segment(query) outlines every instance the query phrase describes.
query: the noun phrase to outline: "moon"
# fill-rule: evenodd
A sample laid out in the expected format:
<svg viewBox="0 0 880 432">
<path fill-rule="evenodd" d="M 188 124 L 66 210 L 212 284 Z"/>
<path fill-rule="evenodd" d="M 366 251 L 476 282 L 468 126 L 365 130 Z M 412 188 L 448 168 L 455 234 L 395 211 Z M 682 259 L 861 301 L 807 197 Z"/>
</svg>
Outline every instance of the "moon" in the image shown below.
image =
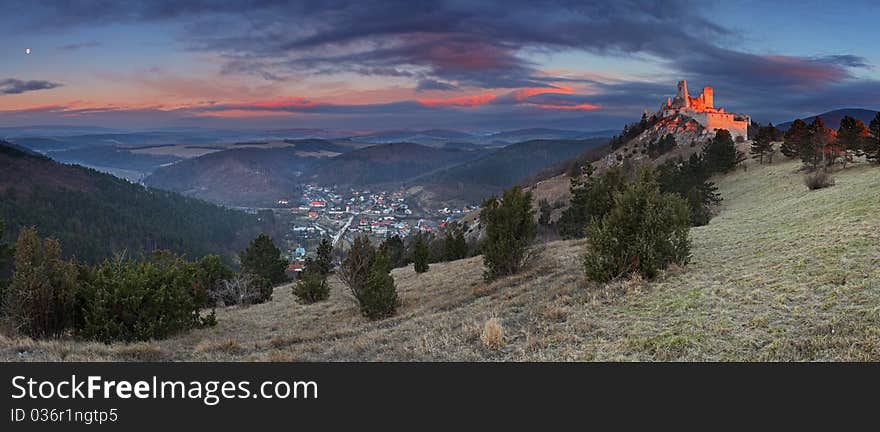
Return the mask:
<svg viewBox="0 0 880 432">
<path fill-rule="evenodd" d="M 30 48 L 27 48 L 26 47 L 25 52 L 28 56 L 31 52 L 31 49 Z"/>
</svg>

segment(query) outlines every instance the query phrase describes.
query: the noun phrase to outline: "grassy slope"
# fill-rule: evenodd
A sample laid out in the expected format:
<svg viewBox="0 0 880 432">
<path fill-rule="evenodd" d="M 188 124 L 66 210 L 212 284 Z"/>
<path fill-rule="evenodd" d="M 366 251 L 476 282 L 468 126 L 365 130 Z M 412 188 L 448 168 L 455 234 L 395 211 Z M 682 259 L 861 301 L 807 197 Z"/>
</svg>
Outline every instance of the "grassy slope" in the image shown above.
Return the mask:
<svg viewBox="0 0 880 432">
<path fill-rule="evenodd" d="M 24 350 L 28 359 L 65 360 L 516 360 L 880 360 L 880 169 L 858 165 L 836 175 L 837 186 L 808 193 L 792 162 L 731 174 L 718 182 L 725 201 L 721 214 L 705 227 L 693 229 L 694 260 L 686 269 L 673 269 L 652 283 L 634 279 L 599 287 L 585 282 L 579 267 L 584 241 L 554 242 L 537 248 L 537 257 L 522 274 L 487 285 L 481 281 L 481 257 L 432 266 L 427 274 L 417 275 L 410 268 L 393 271 L 404 303 L 396 317 L 374 323 L 362 319 L 342 286 L 334 279 L 331 300 L 315 305 L 295 304 L 288 288 L 276 289 L 275 299 L 268 304 L 218 311 L 219 326 L 184 334 L 163 342 L 111 346 L 66 342 L 38 342 L 0 337 L 0 357 L 13 360 Z M 484 322 L 495 315 L 504 326 L 504 347 L 494 351 L 482 346 L 479 336 Z"/>
</svg>

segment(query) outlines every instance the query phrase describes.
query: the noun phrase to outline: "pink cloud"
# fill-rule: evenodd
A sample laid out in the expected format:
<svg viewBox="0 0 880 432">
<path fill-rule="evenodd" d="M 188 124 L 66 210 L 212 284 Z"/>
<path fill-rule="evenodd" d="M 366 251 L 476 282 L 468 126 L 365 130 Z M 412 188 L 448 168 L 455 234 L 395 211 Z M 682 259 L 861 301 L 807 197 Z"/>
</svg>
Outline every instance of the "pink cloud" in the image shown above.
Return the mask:
<svg viewBox="0 0 880 432">
<path fill-rule="evenodd" d="M 452 106 L 459 107 L 475 107 L 488 104 L 494 102 L 498 96 L 490 93 L 477 95 L 457 97 L 445 99 L 417 99 L 418 103 L 424 106 L 433 108 L 436 107 L 448 107 Z"/>
</svg>

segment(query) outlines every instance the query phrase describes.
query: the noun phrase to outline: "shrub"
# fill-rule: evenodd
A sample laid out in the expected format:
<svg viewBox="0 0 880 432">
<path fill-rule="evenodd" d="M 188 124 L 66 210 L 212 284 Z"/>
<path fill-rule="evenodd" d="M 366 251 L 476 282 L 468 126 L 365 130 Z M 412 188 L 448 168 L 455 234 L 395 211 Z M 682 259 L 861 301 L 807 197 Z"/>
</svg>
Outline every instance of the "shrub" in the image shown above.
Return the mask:
<svg viewBox="0 0 880 432">
<path fill-rule="evenodd" d="M 332 259 L 333 247 L 329 239 L 323 238 L 317 248 L 317 255 L 313 265 L 319 274 L 325 276 L 330 274 L 333 268 L 333 257 Z"/>
<path fill-rule="evenodd" d="M 536 235 L 536 226 L 533 215 L 531 193 L 523 193 L 519 186 L 515 186 L 504 192 L 502 199 L 492 197 L 483 203 L 479 221 L 485 228 L 485 238 L 481 246 L 485 266 L 484 279 L 490 280 L 500 276 L 516 274 L 525 262 L 527 248 Z"/>
<path fill-rule="evenodd" d="M 376 252 L 369 240 L 366 236 L 357 236 L 355 240 L 340 268 L 339 277 L 349 288 L 352 294 L 359 303 L 361 303 L 361 295 L 367 284 L 369 278 L 373 260 L 376 256 Z"/>
<path fill-rule="evenodd" d="M 273 289 L 271 282 L 264 278 L 259 277 L 255 275 L 246 273 L 238 273 L 227 279 L 221 281 L 210 293 L 210 298 L 217 303 L 225 306 L 240 305 L 244 306 L 262 303 L 271 299 Z"/>
<path fill-rule="evenodd" d="M 281 252 L 275 245 L 271 238 L 265 234 L 261 234 L 251 242 L 247 249 L 241 252 L 240 256 L 242 267 L 242 272 L 254 274 L 254 275 L 267 280 L 273 284 L 284 282 L 286 279 L 285 270 L 287 265 L 287 261 L 281 257 Z"/>
<path fill-rule="evenodd" d="M 329 296 L 330 290 L 325 277 L 316 270 L 306 270 L 302 275 L 292 289 L 294 295 L 298 297 L 301 302 L 308 304 L 326 300 Z"/>
<path fill-rule="evenodd" d="M 500 321 L 494 317 L 485 322 L 482 332 L 481 331 L 480 339 L 484 346 L 490 349 L 497 349 L 503 346 L 503 328 Z"/>
<path fill-rule="evenodd" d="M 595 281 L 604 282 L 634 273 L 650 279 L 662 269 L 673 263 L 683 265 L 689 260 L 690 248 L 688 207 L 684 200 L 677 195 L 660 193 L 658 185 L 649 169 L 640 174 L 639 179 L 629 185 L 614 197 L 614 205 L 609 214 L 600 220 L 594 220 L 587 228 L 589 242 L 584 264 L 587 277 Z"/>
<path fill-rule="evenodd" d="M 201 316 L 196 290 L 198 285 L 196 265 L 168 252 L 156 251 L 151 259 L 141 260 L 119 257 L 106 261 L 101 265 L 87 272 L 83 277 L 82 303 L 84 318 L 77 331 L 81 337 L 107 342 L 118 341 L 139 341 L 165 338 L 178 331 L 215 324 L 213 311 L 207 316 Z"/>
<path fill-rule="evenodd" d="M 710 173 L 724 173 L 732 171 L 743 159 L 744 155 L 737 151 L 736 146 L 729 132 L 725 129 L 719 129 L 716 133 L 715 137 L 704 146 L 702 151 L 704 160 Z"/>
<path fill-rule="evenodd" d="M 412 257 L 414 265 L 414 269 L 416 273 L 424 273 L 428 271 L 429 267 L 428 261 L 430 252 L 426 243 L 422 235 L 418 234 L 416 237 L 413 246 L 413 252 Z"/>
<path fill-rule="evenodd" d="M 386 256 L 382 254 L 378 254 L 373 261 L 370 270 L 368 279 L 366 285 L 362 291 L 360 297 L 360 308 L 363 315 L 371 319 L 379 319 L 393 315 L 399 302 L 393 277 L 390 274 L 390 262 Z"/>
<path fill-rule="evenodd" d="M 6 291 L 3 307 L 6 318 L 14 329 L 23 334 L 34 338 L 49 337 L 57 337 L 62 335 L 74 324 L 75 300 L 77 285 L 77 269 L 75 265 L 62 259 L 60 243 L 52 238 L 41 240 L 34 228 L 25 228 L 20 231 L 14 254 L 15 270 L 11 282 Z"/>
<path fill-rule="evenodd" d="M 571 179 L 570 189 L 572 196 L 569 208 L 564 211 L 557 223 L 560 235 L 564 238 L 582 238 L 584 234 L 584 229 L 593 218 L 601 218 L 610 211 L 613 201 L 614 194 L 621 189 L 626 182 L 626 177 L 622 168 L 614 167 L 601 176 L 594 176 L 593 168 L 589 164 L 585 171 L 585 179 L 578 177 Z"/>
<path fill-rule="evenodd" d="M 395 235 L 384 240 L 379 247 L 379 251 L 387 256 L 393 268 L 402 267 L 408 264 L 405 255 L 405 247 L 403 239 L 399 235 Z"/>
<path fill-rule="evenodd" d="M 2 316 L 6 288 L 9 282 L 7 278 L 11 271 L 11 262 L 12 248 L 4 242 L 2 240 L 5 230 L 5 222 L 0 218 L 0 316 Z"/>
<path fill-rule="evenodd" d="M 462 259 L 468 256 L 468 246 L 464 234 L 463 229 L 458 223 L 451 223 L 446 231 L 444 241 L 444 257 L 446 261 L 452 261 Z"/>
<path fill-rule="evenodd" d="M 212 297 L 211 292 L 217 290 L 221 285 L 223 281 L 232 278 L 234 273 L 230 268 L 223 264 L 218 255 L 209 255 L 204 257 L 194 264 L 196 272 L 195 277 L 197 285 L 194 288 L 194 292 L 196 303 L 203 307 L 214 307 L 216 304 L 216 299 Z"/>
<path fill-rule="evenodd" d="M 809 190 L 815 190 L 824 188 L 832 186 L 835 184 L 834 179 L 824 170 L 818 170 L 808 174 L 804 178 L 804 182 Z"/>
</svg>

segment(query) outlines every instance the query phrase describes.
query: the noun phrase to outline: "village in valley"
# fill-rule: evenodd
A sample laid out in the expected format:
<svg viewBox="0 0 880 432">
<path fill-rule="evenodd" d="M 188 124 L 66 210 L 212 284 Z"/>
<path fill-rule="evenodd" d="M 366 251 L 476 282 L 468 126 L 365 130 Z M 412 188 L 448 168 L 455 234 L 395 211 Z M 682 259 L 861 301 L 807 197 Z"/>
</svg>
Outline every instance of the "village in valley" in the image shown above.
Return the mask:
<svg viewBox="0 0 880 432">
<path fill-rule="evenodd" d="M 329 238 L 335 250 L 346 250 L 356 236 L 363 235 L 368 237 L 374 245 L 380 244 L 384 239 L 396 236 L 403 238 L 416 233 L 432 234 L 441 230 L 449 223 L 475 210 L 479 206 L 466 206 L 459 208 L 424 209 L 410 203 L 405 190 L 390 191 L 373 189 L 340 188 L 306 183 L 298 196 L 279 198 L 272 210 L 277 223 L 284 228 L 283 244 L 289 263 L 287 272 L 291 277 L 303 271 L 306 258 L 314 255 L 316 246 L 323 238 Z"/>
</svg>

